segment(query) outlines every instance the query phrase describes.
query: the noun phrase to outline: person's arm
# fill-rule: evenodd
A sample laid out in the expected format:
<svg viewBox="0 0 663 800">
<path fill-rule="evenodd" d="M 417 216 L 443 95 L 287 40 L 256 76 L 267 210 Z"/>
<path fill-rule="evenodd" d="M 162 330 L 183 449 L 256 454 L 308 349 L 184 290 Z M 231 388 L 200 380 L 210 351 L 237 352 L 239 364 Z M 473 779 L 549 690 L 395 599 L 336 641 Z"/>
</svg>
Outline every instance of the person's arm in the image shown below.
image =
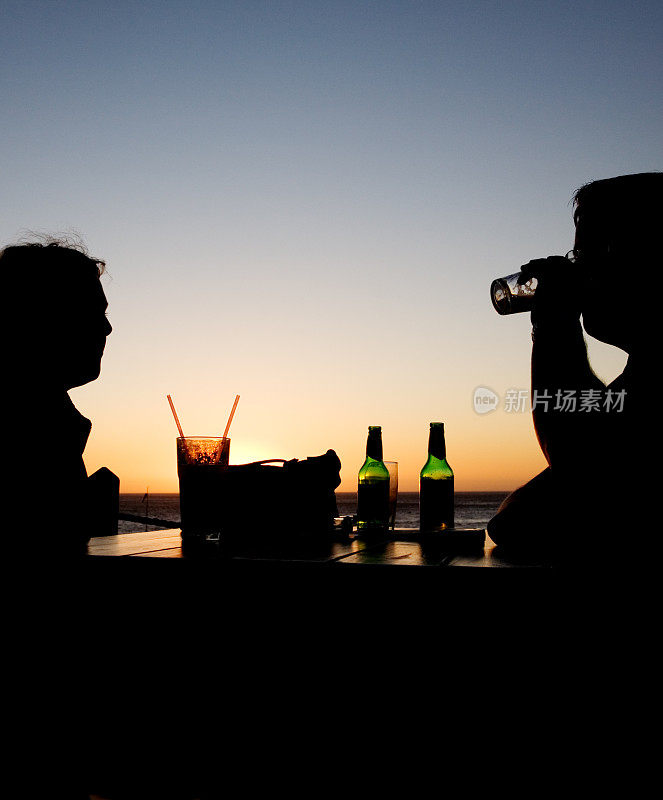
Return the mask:
<svg viewBox="0 0 663 800">
<path fill-rule="evenodd" d="M 598 412 L 580 412 L 582 399 L 587 391 L 602 392 L 606 387 L 594 374 L 589 364 L 581 325 L 578 320 L 575 325 L 563 326 L 536 325 L 533 329 L 533 340 L 531 366 L 532 412 L 535 431 L 542 450 L 550 466 L 556 461 L 565 462 L 576 455 L 581 456 L 587 453 L 588 439 L 594 439 Z"/>
<path fill-rule="evenodd" d="M 606 387 L 594 374 L 589 364 L 580 318 L 579 297 L 569 293 L 569 272 L 574 266 L 564 257 L 550 257 L 533 261 L 523 267 L 524 277 L 536 276 L 538 280 L 534 308 L 532 312 L 533 338 L 531 373 L 533 423 L 540 446 L 550 465 L 582 461 L 596 436 L 594 429 L 599 421 L 594 413 L 580 412 L 581 399 L 588 390 L 601 391 Z"/>
</svg>

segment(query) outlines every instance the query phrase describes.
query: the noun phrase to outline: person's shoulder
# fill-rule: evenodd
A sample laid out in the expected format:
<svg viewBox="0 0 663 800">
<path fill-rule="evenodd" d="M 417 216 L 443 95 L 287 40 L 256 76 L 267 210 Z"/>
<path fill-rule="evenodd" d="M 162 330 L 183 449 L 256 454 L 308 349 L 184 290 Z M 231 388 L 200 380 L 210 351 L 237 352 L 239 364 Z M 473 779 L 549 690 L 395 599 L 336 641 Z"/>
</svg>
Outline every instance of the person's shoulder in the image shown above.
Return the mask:
<svg viewBox="0 0 663 800">
<path fill-rule="evenodd" d="M 640 375 L 637 362 L 632 356 L 629 356 L 626 364 L 621 374 L 616 377 L 613 381 L 608 384 L 606 388 L 615 391 L 627 390 L 636 386 L 639 382 Z"/>
<path fill-rule="evenodd" d="M 651 422 L 654 396 L 652 382 L 652 368 L 655 362 L 645 362 L 641 360 L 635 360 L 631 355 L 625 368 L 606 388 L 610 393 L 610 410 L 616 421 L 620 421 L 628 427 L 640 428 L 649 426 Z"/>
<path fill-rule="evenodd" d="M 613 392 L 618 392 L 627 389 L 630 384 L 629 377 L 622 373 L 613 380 L 613 381 L 606 385 L 606 389 L 607 389 Z"/>
</svg>

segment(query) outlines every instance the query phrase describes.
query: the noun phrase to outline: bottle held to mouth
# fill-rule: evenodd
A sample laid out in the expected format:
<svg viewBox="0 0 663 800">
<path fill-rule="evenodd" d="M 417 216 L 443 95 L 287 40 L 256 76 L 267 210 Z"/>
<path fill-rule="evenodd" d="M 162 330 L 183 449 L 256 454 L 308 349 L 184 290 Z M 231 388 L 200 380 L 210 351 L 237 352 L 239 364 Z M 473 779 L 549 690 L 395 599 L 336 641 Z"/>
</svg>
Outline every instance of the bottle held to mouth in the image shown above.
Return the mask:
<svg viewBox="0 0 663 800">
<path fill-rule="evenodd" d="M 532 311 L 538 281 L 536 277 L 531 277 L 521 284 L 522 274 L 518 272 L 511 275 L 493 280 L 490 290 L 492 303 L 496 311 L 501 315 L 507 315 Z"/>
<path fill-rule="evenodd" d="M 579 298 L 582 293 L 586 270 L 575 256 L 575 251 L 570 251 L 564 256 L 556 255 L 530 261 L 519 272 L 493 280 L 490 290 L 491 298 L 495 310 L 501 315 L 506 315 L 533 311 L 535 304 L 535 299 L 541 278 L 546 275 L 546 302 L 551 292 L 565 295 L 559 298 L 560 308 Z M 554 289 L 549 288 L 549 277 L 555 279 L 550 284 Z"/>
</svg>

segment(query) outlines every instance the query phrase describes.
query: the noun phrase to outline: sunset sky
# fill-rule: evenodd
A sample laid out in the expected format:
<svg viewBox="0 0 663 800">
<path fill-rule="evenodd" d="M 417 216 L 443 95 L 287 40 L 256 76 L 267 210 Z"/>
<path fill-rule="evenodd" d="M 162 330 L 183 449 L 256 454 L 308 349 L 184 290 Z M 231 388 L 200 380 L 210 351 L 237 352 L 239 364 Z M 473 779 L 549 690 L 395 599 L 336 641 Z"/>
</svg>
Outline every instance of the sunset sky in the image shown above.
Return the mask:
<svg viewBox="0 0 663 800">
<path fill-rule="evenodd" d="M 662 2 L 563 1 L 499 2 L 338 1 L 34 2 L 0 2 L 0 89 L 2 101 L 0 247 L 33 232 L 79 232 L 93 255 L 106 259 L 111 333 L 99 381 L 71 392 L 74 403 L 94 423 L 85 458 L 89 473 L 105 464 L 121 477 L 121 491 L 176 491 L 175 428 L 165 396 L 171 392 L 187 434 L 221 434 L 235 394 L 242 395 L 231 431 L 231 463 L 271 457 L 307 457 L 334 447 L 343 464 L 341 489 L 354 490 L 370 423 L 382 425 L 385 458 L 399 461 L 401 489 L 414 491 L 426 453 L 429 421 L 445 421 L 449 457 L 459 490 L 512 489 L 544 467 L 528 412 L 499 410 L 478 416 L 471 405 L 475 387 L 489 387 L 500 395 L 529 386 L 530 325 L 528 315 L 500 318 L 489 303 L 489 283 L 533 258 L 566 253 L 574 240 L 570 199 L 579 185 L 596 178 L 662 168 L 663 6 Z M 622 370 L 626 356 L 613 348 L 589 342 L 598 375 L 610 379 Z"/>
</svg>

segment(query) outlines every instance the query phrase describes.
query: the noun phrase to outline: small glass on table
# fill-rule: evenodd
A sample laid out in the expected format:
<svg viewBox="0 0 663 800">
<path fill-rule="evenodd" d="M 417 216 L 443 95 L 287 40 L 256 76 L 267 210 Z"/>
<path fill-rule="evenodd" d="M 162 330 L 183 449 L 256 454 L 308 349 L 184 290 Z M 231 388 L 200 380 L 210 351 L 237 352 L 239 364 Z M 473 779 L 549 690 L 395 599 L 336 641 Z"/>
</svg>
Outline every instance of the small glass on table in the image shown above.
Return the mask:
<svg viewBox="0 0 663 800">
<path fill-rule="evenodd" d="M 389 520 L 388 525 L 389 529 L 393 531 L 395 528 L 395 523 L 397 503 L 398 487 L 398 462 L 394 461 L 383 461 L 389 473 Z"/>
<path fill-rule="evenodd" d="M 177 437 L 177 456 L 180 491 L 180 510 L 183 547 L 193 546 L 218 541 L 222 531 L 222 482 L 229 463 L 230 438 L 221 437 L 198 436 L 196 437 Z"/>
</svg>

